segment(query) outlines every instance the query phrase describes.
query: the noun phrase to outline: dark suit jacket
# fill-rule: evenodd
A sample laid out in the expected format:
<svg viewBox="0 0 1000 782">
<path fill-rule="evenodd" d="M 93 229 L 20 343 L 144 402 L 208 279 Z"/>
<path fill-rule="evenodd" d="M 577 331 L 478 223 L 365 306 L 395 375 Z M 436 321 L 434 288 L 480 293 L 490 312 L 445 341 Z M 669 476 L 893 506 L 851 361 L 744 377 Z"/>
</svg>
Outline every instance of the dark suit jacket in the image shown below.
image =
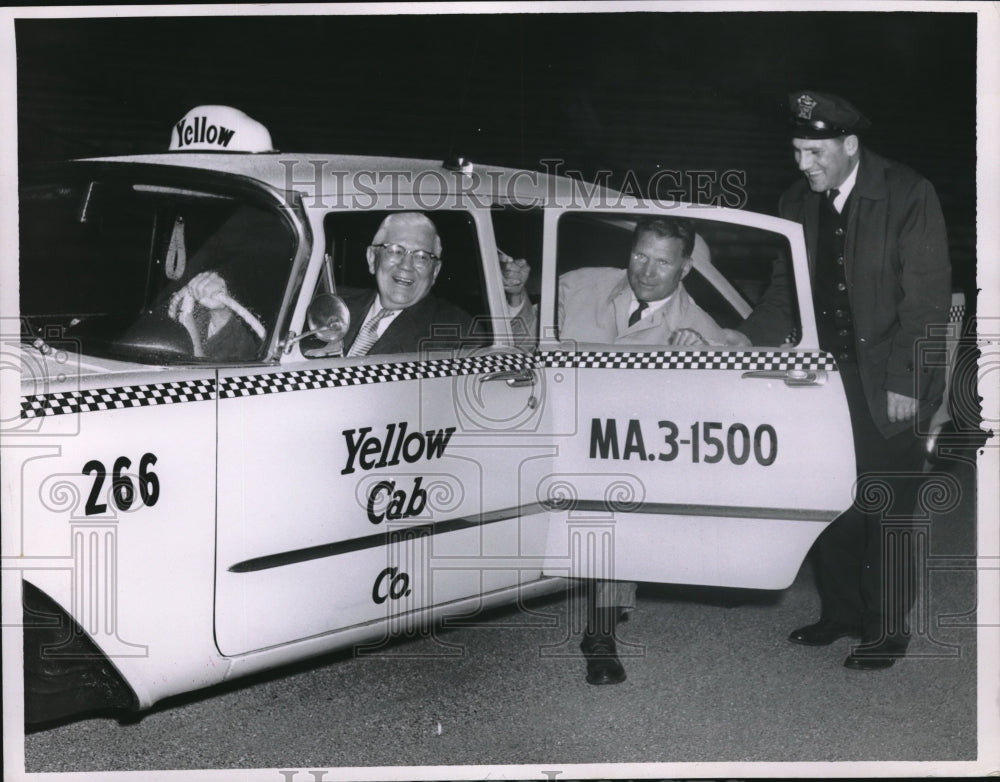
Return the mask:
<svg viewBox="0 0 1000 782">
<path fill-rule="evenodd" d="M 387 329 L 369 351 L 369 355 L 378 354 L 418 352 L 422 346 L 437 349 L 453 349 L 462 344 L 469 344 L 472 320 L 468 313 L 446 301 L 428 294 L 425 298 L 404 310 L 392 320 Z M 351 322 L 344 340 L 345 355 L 353 343 L 376 296 L 376 291 L 365 289 L 338 288 L 337 294 L 343 298 L 350 312 Z"/>
<path fill-rule="evenodd" d="M 886 391 L 919 398 L 921 416 L 927 416 L 939 405 L 944 385 L 943 370 L 918 361 L 917 347 L 927 338 L 929 325 L 948 323 L 951 294 L 951 273 L 945 224 L 934 186 L 911 169 L 862 148 L 859 172 L 851 197 L 846 238 L 845 269 L 855 329 L 859 371 L 871 415 L 885 437 L 912 427 L 912 422 L 889 423 L 886 408 Z M 755 344 L 773 343 L 778 332 L 791 326 L 790 303 L 795 298 L 787 270 L 777 269 L 771 288 L 743 329 Z M 779 211 L 782 217 L 800 222 L 804 227 L 811 277 L 815 275 L 819 210 L 823 194 L 812 192 L 804 178 L 790 187 L 780 198 Z"/>
</svg>

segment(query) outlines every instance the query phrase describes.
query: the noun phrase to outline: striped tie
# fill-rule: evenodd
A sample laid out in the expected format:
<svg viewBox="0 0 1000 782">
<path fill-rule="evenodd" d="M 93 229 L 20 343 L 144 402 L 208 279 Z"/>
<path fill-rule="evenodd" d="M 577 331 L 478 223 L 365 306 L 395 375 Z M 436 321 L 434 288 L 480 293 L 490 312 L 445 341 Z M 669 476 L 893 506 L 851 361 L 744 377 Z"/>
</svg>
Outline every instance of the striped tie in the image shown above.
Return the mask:
<svg viewBox="0 0 1000 782">
<path fill-rule="evenodd" d="M 628 320 L 628 326 L 631 327 L 635 325 L 641 318 L 643 313 L 648 307 L 648 302 L 640 301 L 636 310 L 632 312 Z"/>
<path fill-rule="evenodd" d="M 348 357 L 366 355 L 378 339 L 377 327 L 381 320 L 390 314 L 391 310 L 384 308 L 379 311 L 367 321 L 363 325 L 359 331 L 358 335 L 347 354 Z"/>
</svg>

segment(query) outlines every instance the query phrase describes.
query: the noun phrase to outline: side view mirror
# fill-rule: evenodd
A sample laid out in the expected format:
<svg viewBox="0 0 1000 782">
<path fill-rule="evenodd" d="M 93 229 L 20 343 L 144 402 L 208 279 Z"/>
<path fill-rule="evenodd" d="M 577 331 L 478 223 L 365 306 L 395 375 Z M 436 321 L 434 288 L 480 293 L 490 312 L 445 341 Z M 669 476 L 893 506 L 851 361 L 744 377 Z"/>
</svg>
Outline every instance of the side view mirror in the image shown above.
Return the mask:
<svg viewBox="0 0 1000 782">
<path fill-rule="evenodd" d="M 344 338 L 350 325 L 350 313 L 342 298 L 333 294 L 326 293 L 315 296 L 307 311 L 307 334 L 313 335 L 328 343 L 340 341 Z"/>
<path fill-rule="evenodd" d="M 294 337 L 285 344 L 286 352 L 293 345 L 307 337 L 314 337 L 331 345 L 341 342 L 346 334 L 350 325 L 350 313 L 344 301 L 338 296 L 328 293 L 324 293 L 314 296 L 307 310 L 307 330 L 302 334 Z"/>
</svg>

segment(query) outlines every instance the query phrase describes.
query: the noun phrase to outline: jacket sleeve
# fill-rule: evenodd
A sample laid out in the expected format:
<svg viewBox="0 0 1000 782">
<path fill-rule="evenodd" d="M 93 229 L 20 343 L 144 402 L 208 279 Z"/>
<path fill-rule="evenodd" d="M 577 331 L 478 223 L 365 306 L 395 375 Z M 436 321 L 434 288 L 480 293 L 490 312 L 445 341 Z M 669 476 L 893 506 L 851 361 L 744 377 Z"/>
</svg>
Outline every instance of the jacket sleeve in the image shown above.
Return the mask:
<svg viewBox="0 0 1000 782">
<path fill-rule="evenodd" d="M 538 340 L 538 307 L 532 303 L 528 296 L 524 295 L 521 305 L 510 316 L 510 327 L 515 341 L 524 344 L 532 343 Z"/>
<path fill-rule="evenodd" d="M 897 305 L 898 329 L 895 333 L 887 364 L 887 373 L 883 389 L 912 397 L 915 391 L 923 399 L 927 393 L 934 373 L 931 368 L 918 366 L 920 341 L 929 338 L 929 325 L 947 324 L 950 302 L 951 272 L 945 223 L 938 199 L 933 187 L 927 180 L 919 180 L 908 192 L 903 202 L 900 227 L 896 238 L 898 251 L 893 260 L 898 264 L 899 297 Z"/>
</svg>

